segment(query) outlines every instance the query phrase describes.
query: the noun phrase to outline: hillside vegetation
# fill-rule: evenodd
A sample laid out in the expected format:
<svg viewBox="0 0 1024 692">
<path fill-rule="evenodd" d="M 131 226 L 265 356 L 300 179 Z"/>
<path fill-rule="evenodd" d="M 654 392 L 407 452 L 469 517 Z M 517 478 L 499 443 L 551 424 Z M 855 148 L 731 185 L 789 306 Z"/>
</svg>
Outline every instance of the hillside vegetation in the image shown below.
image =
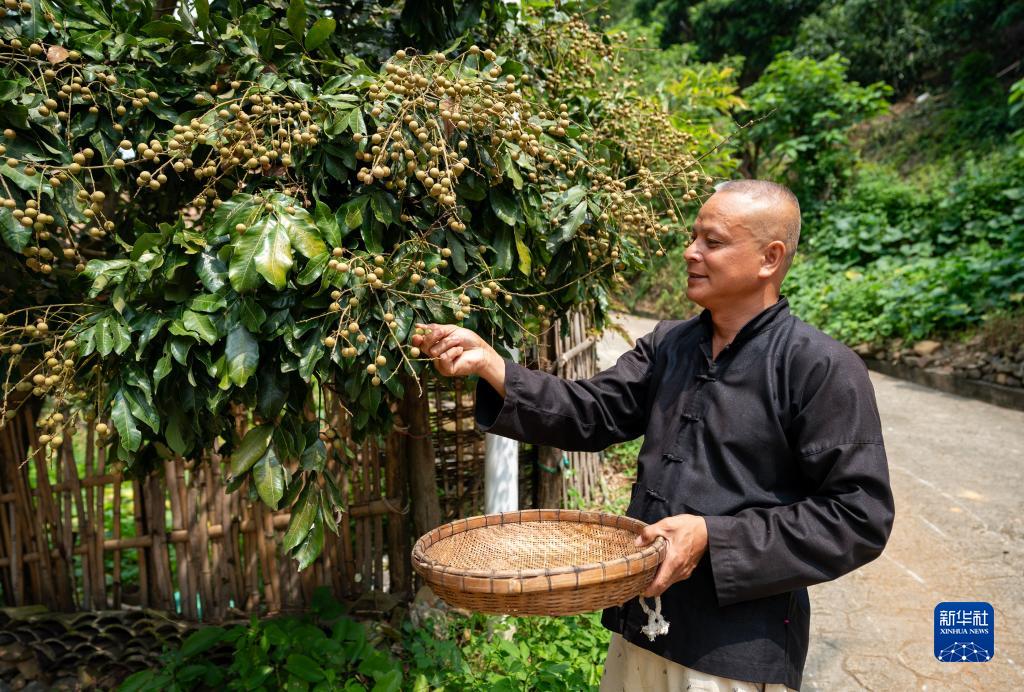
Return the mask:
<svg viewBox="0 0 1024 692">
<path fill-rule="evenodd" d="M 849 0 L 752 3 L 745 0 L 641 1 L 619 5 L 616 18 L 622 28 L 647 37 L 648 59 L 636 61 L 639 81 L 663 93 L 666 107 L 674 107 L 672 97 L 699 72 L 733 99 L 715 125 L 727 138 L 717 153 L 728 150 L 730 163 L 711 172 L 721 178 L 745 176 L 775 179 L 791 186 L 800 198 L 805 218 L 799 254 L 783 289 L 798 315 L 852 346 L 968 335 L 991 324 L 1020 323 L 1024 298 L 1024 70 L 1021 64 L 1024 29 L 1024 3 L 911 1 L 880 3 Z M 627 307 L 663 317 L 686 316 L 683 238 L 652 271 L 638 277 Z"/>
</svg>

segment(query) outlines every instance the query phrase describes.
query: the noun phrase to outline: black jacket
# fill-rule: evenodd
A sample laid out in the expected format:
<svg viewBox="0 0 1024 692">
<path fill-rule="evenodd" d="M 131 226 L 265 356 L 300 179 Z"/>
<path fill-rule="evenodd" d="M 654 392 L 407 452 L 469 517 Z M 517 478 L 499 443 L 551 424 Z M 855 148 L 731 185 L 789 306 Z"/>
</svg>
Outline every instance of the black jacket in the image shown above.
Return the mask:
<svg viewBox="0 0 1024 692">
<path fill-rule="evenodd" d="M 587 380 L 569 381 L 507 362 L 504 400 L 482 379 L 477 388 L 477 421 L 485 431 L 566 450 L 597 450 L 644 434 L 628 515 L 650 523 L 685 512 L 706 517 L 709 547 L 690 578 L 672 585 L 662 597 L 662 608 L 671 632 L 650 643 L 639 629 L 647 622 L 636 600 L 604 611 L 603 624 L 637 645 L 681 664 L 714 675 L 799 688 L 807 651 L 810 610 L 806 586 L 836 578 L 878 557 L 888 539 L 895 513 L 874 393 L 865 366 L 851 350 L 792 316 L 785 297 L 745 325 L 731 344 L 712 361 L 710 312 L 688 321 L 662 321 L 612 367 Z"/>
</svg>

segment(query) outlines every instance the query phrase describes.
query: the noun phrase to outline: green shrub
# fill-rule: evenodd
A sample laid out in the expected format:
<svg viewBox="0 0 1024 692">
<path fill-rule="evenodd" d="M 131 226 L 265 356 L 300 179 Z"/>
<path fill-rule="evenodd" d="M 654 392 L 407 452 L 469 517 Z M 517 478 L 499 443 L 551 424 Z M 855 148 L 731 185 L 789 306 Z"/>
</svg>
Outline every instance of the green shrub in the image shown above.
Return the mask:
<svg viewBox="0 0 1024 692">
<path fill-rule="evenodd" d="M 666 46 L 683 41 L 694 41 L 702 60 L 719 60 L 727 56 L 741 55 L 745 57 L 742 83 L 748 84 L 757 78 L 778 52 L 792 47 L 795 31 L 801 19 L 816 9 L 822 0 L 670 0 L 661 7 L 666 14 L 661 35 L 662 46 Z"/>
<path fill-rule="evenodd" d="M 956 251 L 971 243 L 984 242 L 996 248 L 1020 243 L 1024 193 L 1024 166 L 1020 166 L 1020 153 L 1015 147 L 1007 147 L 978 160 L 956 161 L 949 159 L 914 179 L 903 179 L 890 167 L 871 164 L 861 166 L 854 185 L 842 198 L 805 218 L 802 253 L 820 256 L 844 268 L 861 265 L 885 257 L 925 257 Z"/>
<path fill-rule="evenodd" d="M 750 108 L 747 125 L 741 132 L 743 165 L 740 169 L 750 177 L 772 178 L 786 181 L 806 206 L 837 195 L 849 179 L 858 155 L 849 138 L 849 131 L 856 122 L 887 111 L 885 96 L 892 90 L 882 83 L 862 86 L 847 79 L 849 61 L 837 54 L 820 61 L 797 57 L 787 52 L 778 54 L 758 81 L 742 93 Z"/>
<path fill-rule="evenodd" d="M 914 178 L 903 178 L 891 167 L 862 163 L 854 183 L 841 198 L 805 215 L 800 251 L 783 287 L 796 315 L 849 345 L 865 342 L 878 343 L 891 338 L 920 339 L 930 335 L 968 329 L 982 322 L 987 316 L 1020 307 L 1024 299 L 1024 169 L 1021 149 L 1009 146 L 977 160 L 947 161 L 924 169 Z M 686 318 L 690 304 L 685 297 L 684 246 L 679 244 L 638 281 L 629 308 L 640 306 L 664 318 Z"/>
<path fill-rule="evenodd" d="M 920 0 L 890 0 L 886 2 L 871 0 L 830 0 L 802 20 L 795 42 L 794 54 L 821 59 L 838 52 L 850 60 L 850 77 L 861 82 L 885 81 L 901 93 L 917 85 L 922 72 L 932 67 L 942 51 L 944 45 L 933 37 L 934 23 Z"/>
<path fill-rule="evenodd" d="M 599 683 L 611 633 L 600 625 L 600 613 L 591 613 L 572 617 L 500 617 L 476 615 L 469 618 L 455 618 L 448 622 L 448 639 L 437 639 L 426 629 L 406 624 L 404 645 L 411 665 L 411 675 L 419 688 L 455 690 L 462 692 L 500 692 L 518 690 L 596 690 Z"/>
<path fill-rule="evenodd" d="M 218 687 L 231 690 L 273 689 L 304 690 L 308 689 L 356 691 L 372 688 L 376 692 L 401 690 L 403 673 L 400 663 L 389 653 L 372 645 L 362 624 L 342 615 L 342 607 L 322 588 L 316 592 L 311 611 L 307 616 L 287 617 L 261 621 L 254 617 L 249 625 L 239 625 L 231 628 L 205 627 L 196 631 L 186 639 L 180 649 L 169 651 L 162 656 L 163 668 L 135 673 L 122 683 L 121 692 L 208 689 Z M 231 663 L 225 668 L 217 661 L 230 653 Z"/>
<path fill-rule="evenodd" d="M 980 322 L 986 314 L 1024 300 L 1024 266 L 1021 246 L 996 248 L 981 242 L 956 252 L 936 257 L 902 258 L 884 257 L 861 268 L 846 270 L 821 258 L 812 258 L 795 263 L 785 288 L 795 314 L 838 339 L 851 345 L 863 342 L 875 343 L 898 337 L 915 340 L 931 335 L 963 329 Z"/>
<path fill-rule="evenodd" d="M 308 615 L 284 617 L 231 627 L 205 627 L 194 632 L 179 648 L 163 655 L 161 668 L 135 673 L 122 684 L 121 692 L 212 689 L 359 690 L 387 691 L 441 689 L 465 692 L 497 692 L 505 690 L 589 690 L 598 688 L 610 635 L 600 624 L 600 613 L 561 618 L 547 617 L 444 616 L 443 621 L 430 621 L 417 628 L 407 620 L 399 632 L 390 631 L 398 640 L 389 644 L 382 636 L 369 634 L 367 626 L 342 614 L 344 609 L 324 588 L 317 591 Z M 232 662 L 225 667 L 220 662 L 228 657 Z"/>
</svg>

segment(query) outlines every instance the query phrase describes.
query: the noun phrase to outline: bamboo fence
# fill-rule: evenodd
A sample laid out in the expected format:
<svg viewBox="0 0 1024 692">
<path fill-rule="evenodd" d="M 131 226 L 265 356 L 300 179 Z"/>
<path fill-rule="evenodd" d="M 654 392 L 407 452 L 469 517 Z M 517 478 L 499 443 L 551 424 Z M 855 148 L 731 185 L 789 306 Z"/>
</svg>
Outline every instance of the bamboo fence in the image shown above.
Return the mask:
<svg viewBox="0 0 1024 692">
<path fill-rule="evenodd" d="M 408 481 L 401 463 L 402 428 L 383 439 L 370 439 L 358 445 L 348 439 L 343 408 L 331 405 L 333 427 L 340 436 L 331 444 L 328 465 L 348 503 L 339 525 L 339 536 L 327 530 L 322 555 L 302 573 L 279 547 L 290 518 L 287 510 L 271 511 L 243 486 L 236 492 L 226 493 L 226 461 L 210 449 L 199 459 L 167 459 L 159 470 L 141 479 L 126 478 L 96 444 L 93 425 L 86 426 L 83 445 L 65 444 L 55 457 L 25 451 L 39 449 L 33 412 L 26 405 L 0 437 L 0 606 L 42 605 L 57 611 L 114 609 L 139 607 L 163 610 L 189 620 L 214 621 L 251 614 L 268 614 L 306 608 L 316 587 L 327 584 L 338 598 L 353 601 L 367 594 L 386 592 L 406 597 L 415 591 L 409 557 L 412 544 Z M 484 438 L 474 425 L 475 390 L 459 381 L 426 380 L 440 500 L 445 520 L 483 512 Z M 585 377 L 596 373 L 595 339 L 587 334 L 586 315 L 570 316 L 566 336 L 557 338 L 552 359 L 538 361 L 563 377 Z M 571 453 L 559 476 L 563 502 L 593 496 L 599 482 L 598 455 Z M 536 489 L 538 450 L 526 449 L 522 457 L 524 487 Z M 537 492 L 525 493 L 523 506 L 537 506 Z"/>
</svg>

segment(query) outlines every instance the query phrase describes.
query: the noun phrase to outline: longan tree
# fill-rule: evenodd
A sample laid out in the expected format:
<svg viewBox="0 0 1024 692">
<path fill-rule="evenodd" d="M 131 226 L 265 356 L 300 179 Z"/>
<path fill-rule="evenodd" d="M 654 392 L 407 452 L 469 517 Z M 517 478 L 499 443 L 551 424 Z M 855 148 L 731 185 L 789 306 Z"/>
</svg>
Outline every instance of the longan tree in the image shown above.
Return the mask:
<svg viewBox="0 0 1024 692">
<path fill-rule="evenodd" d="M 248 485 L 268 506 L 293 508 L 285 543 L 304 567 L 316 557 L 344 499 L 325 465 L 329 455 L 345 453 L 322 401 L 332 396 L 349 411 L 355 436 L 387 432 L 396 408 L 425 411 L 418 378 L 430 364 L 409 341 L 417 322 L 459 322 L 502 345 L 536 338 L 567 310 L 588 303 L 602 320 L 610 289 L 657 251 L 705 180 L 693 134 L 678 130 L 658 106 L 635 95 L 619 78 L 621 37 L 610 38 L 579 19 L 490 8 L 505 29 L 499 43 L 485 33 L 440 51 L 395 44 L 400 9 L 325 10 L 303 3 L 196 2 L 160 17 L 148 2 L 108 6 L 94 0 L 73 3 L 8 3 L 0 24 L 0 111 L 4 124 L 0 225 L 5 271 L 0 356 L 4 377 L 3 417 L 14 420 L 26 402 L 43 402 L 38 445 L 57 451 L 85 420 L 127 473 L 146 474 L 171 455 L 200 459 L 212 448 L 229 457 L 232 488 Z M 433 458 L 413 462 L 413 473 L 432 480 Z M 417 530 L 440 517 L 419 507 Z M 421 506 L 437 500 L 432 488 L 416 497 Z"/>
</svg>

